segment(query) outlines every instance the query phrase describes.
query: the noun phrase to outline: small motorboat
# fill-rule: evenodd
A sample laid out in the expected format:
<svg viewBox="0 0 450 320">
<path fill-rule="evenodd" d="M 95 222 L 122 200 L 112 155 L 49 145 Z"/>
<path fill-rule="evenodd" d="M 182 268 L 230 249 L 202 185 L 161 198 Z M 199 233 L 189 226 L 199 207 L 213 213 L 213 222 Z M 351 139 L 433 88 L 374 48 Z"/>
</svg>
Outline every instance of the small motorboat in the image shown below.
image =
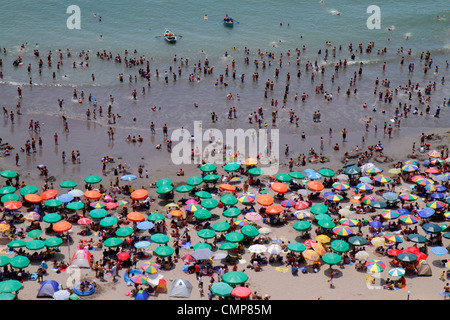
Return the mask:
<svg viewBox="0 0 450 320">
<path fill-rule="evenodd" d="M 164 35 L 164 39 L 170 43 L 175 43 L 177 40 L 177 36 L 168 30 L 165 30 Z"/>
</svg>

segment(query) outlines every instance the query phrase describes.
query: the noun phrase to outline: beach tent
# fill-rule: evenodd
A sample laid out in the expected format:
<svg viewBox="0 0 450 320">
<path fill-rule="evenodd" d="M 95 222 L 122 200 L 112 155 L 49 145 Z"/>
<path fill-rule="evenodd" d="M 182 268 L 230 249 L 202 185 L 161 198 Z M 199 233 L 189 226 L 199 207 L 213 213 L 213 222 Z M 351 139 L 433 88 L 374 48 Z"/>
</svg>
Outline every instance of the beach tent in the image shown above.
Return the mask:
<svg viewBox="0 0 450 320">
<path fill-rule="evenodd" d="M 90 260 L 91 258 L 91 254 L 90 252 L 86 250 L 81 249 L 74 253 L 72 260 L 71 265 L 75 265 L 81 268 L 91 268 L 91 264 Z"/>
<path fill-rule="evenodd" d="M 47 297 L 48 297 L 52 298 L 55 292 L 57 292 L 59 289 L 59 285 L 56 281 L 52 280 L 46 280 L 44 281 L 43 281 L 37 295 L 38 298 Z"/>
<path fill-rule="evenodd" d="M 149 295 L 147 291 L 143 290 L 139 290 L 135 297 L 135 300 L 147 300 L 149 299 Z"/>
<path fill-rule="evenodd" d="M 184 279 L 176 279 L 173 283 L 171 288 L 170 297 L 185 298 L 189 298 L 192 290 L 193 288 L 192 284 L 188 281 Z"/>
<path fill-rule="evenodd" d="M 417 267 L 417 275 L 420 276 L 430 276 L 432 275 L 432 271 L 430 266 L 427 262 L 426 260 L 420 260 L 419 263 Z"/>
<path fill-rule="evenodd" d="M 165 280 L 161 279 L 160 279 L 158 285 L 155 287 L 155 291 L 158 293 L 166 293 L 167 291 L 167 285 Z"/>
</svg>

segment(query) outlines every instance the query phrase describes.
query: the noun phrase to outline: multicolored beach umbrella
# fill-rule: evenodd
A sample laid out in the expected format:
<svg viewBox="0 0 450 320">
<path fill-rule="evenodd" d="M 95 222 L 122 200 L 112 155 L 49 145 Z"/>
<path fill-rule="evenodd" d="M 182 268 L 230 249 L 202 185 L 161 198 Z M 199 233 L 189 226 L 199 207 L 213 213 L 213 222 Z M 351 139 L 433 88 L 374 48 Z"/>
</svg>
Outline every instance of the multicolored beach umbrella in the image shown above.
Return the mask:
<svg viewBox="0 0 450 320">
<path fill-rule="evenodd" d="M 384 219 L 390 220 L 398 218 L 400 215 L 398 211 L 397 210 L 385 209 L 386 210 L 382 210 L 381 215 Z"/>
<path fill-rule="evenodd" d="M 366 183 L 360 183 L 354 188 L 356 188 L 358 192 L 363 192 L 372 191 L 374 188 L 375 187 L 371 185 Z"/>
<path fill-rule="evenodd" d="M 365 204 L 369 204 L 373 201 L 375 201 L 375 198 L 374 197 L 370 195 L 368 195 L 364 196 L 361 200 L 361 202 Z"/>
<path fill-rule="evenodd" d="M 374 179 L 372 179 L 376 182 L 384 184 L 387 183 L 391 182 L 392 179 L 388 176 L 379 174 L 379 175 L 374 176 Z"/>
<path fill-rule="evenodd" d="M 394 243 L 402 243 L 403 241 L 404 240 L 400 237 L 396 235 L 385 235 L 384 238 L 388 241 Z"/>
<path fill-rule="evenodd" d="M 332 202 L 338 202 L 344 199 L 343 198 L 343 197 L 339 195 L 335 194 L 334 195 L 330 195 L 326 197 L 325 196 L 325 200 Z"/>
<path fill-rule="evenodd" d="M 375 175 L 379 174 L 383 172 L 383 169 L 377 167 L 373 167 L 368 169 L 367 168 L 366 173 L 371 175 Z"/>
<path fill-rule="evenodd" d="M 399 199 L 405 201 L 415 201 L 419 198 L 415 195 L 410 193 L 403 193 L 399 195 Z"/>
<path fill-rule="evenodd" d="M 403 215 L 399 216 L 399 220 L 403 223 L 406 224 L 414 224 L 418 222 L 419 220 L 420 219 L 412 215 L 406 214 L 408 215 Z"/>
<path fill-rule="evenodd" d="M 425 187 L 426 186 L 431 184 L 432 186 L 434 183 L 435 182 L 431 179 L 427 178 L 419 178 L 421 179 L 417 179 L 416 183 L 417 185 Z"/>
<path fill-rule="evenodd" d="M 402 171 L 405 172 L 410 173 L 414 172 L 418 170 L 418 166 L 413 165 L 409 164 L 402 166 Z"/>
<path fill-rule="evenodd" d="M 305 209 L 309 207 L 309 203 L 306 201 L 297 201 L 297 203 L 296 203 L 294 208 L 297 210 L 301 210 Z"/>
<path fill-rule="evenodd" d="M 350 189 L 350 187 L 349 183 L 343 182 L 335 182 L 334 184 L 333 182 L 332 188 L 339 191 L 345 191 L 349 189 Z"/>
<path fill-rule="evenodd" d="M 358 221 L 357 219 L 347 218 L 343 218 L 339 220 L 339 222 L 341 225 L 349 227 L 353 227 L 358 225 Z"/>
<path fill-rule="evenodd" d="M 293 201 L 288 199 L 289 200 L 285 200 L 281 202 L 281 206 L 288 208 L 289 208 L 295 207 L 296 203 L 296 202 Z"/>
<path fill-rule="evenodd" d="M 312 214 L 304 210 L 302 210 L 294 212 L 294 216 L 298 219 L 302 220 L 303 219 L 310 219 L 312 216 Z"/>
<path fill-rule="evenodd" d="M 353 234 L 354 231 L 350 228 L 346 226 L 341 225 L 336 227 L 332 230 L 334 234 L 341 236 L 348 236 L 352 234 Z"/>
<path fill-rule="evenodd" d="M 431 208 L 435 210 L 440 210 L 444 208 L 445 208 L 446 204 L 444 202 L 440 201 L 432 201 L 427 203 L 427 207 Z"/>
<path fill-rule="evenodd" d="M 381 260 L 378 260 L 375 259 L 367 261 L 365 265 L 368 272 L 375 273 L 379 273 L 383 272 L 386 266 Z"/>
</svg>

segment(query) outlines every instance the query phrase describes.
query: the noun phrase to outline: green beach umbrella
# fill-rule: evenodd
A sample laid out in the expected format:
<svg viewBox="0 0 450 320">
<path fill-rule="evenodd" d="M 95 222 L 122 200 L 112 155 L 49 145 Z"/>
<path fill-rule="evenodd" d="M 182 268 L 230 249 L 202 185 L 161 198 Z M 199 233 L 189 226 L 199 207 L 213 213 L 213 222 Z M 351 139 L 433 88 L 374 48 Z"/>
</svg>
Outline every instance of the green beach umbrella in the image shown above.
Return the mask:
<svg viewBox="0 0 450 320">
<path fill-rule="evenodd" d="M 34 238 L 36 238 L 40 236 L 43 232 L 43 231 L 39 229 L 35 229 L 27 233 L 27 237 Z"/>
<path fill-rule="evenodd" d="M 231 218 L 239 216 L 241 214 L 241 210 L 239 208 L 235 207 L 231 207 L 224 211 L 223 216 Z"/>
<path fill-rule="evenodd" d="M 161 179 L 156 182 L 156 187 L 159 188 L 165 185 L 173 185 L 173 183 L 172 179 L 166 178 L 165 179 Z"/>
<path fill-rule="evenodd" d="M 89 184 L 94 184 L 98 183 L 102 181 L 102 178 L 98 176 L 94 175 L 90 175 L 90 176 L 85 177 L 84 181 Z"/>
<path fill-rule="evenodd" d="M 228 222 L 224 221 L 221 221 L 214 223 L 211 227 L 214 231 L 219 232 L 225 232 L 229 230 L 231 226 L 230 225 Z"/>
<path fill-rule="evenodd" d="M 202 229 L 197 232 L 198 237 L 199 237 L 203 239 L 210 239 L 215 237 L 216 236 L 216 232 L 214 230 L 210 229 Z"/>
<path fill-rule="evenodd" d="M 372 201 L 369 205 L 370 207 L 378 209 L 382 209 L 387 207 L 387 204 L 385 202 L 377 201 Z"/>
<path fill-rule="evenodd" d="M 0 267 L 3 267 L 9 264 L 10 262 L 10 258 L 7 256 L 0 256 Z"/>
<path fill-rule="evenodd" d="M 245 283 L 248 279 L 248 275 L 245 273 L 237 271 L 230 271 L 226 273 L 225 273 L 222 278 L 222 281 L 232 285 L 235 285 Z"/>
<path fill-rule="evenodd" d="M 115 237 L 111 237 L 104 241 L 104 245 L 107 247 L 117 247 L 121 245 L 122 243 L 122 239 Z"/>
<path fill-rule="evenodd" d="M 229 172 L 233 172 L 239 170 L 240 168 L 240 164 L 236 163 L 229 163 L 227 164 L 223 167 L 225 171 Z"/>
<path fill-rule="evenodd" d="M 219 248 L 221 250 L 231 250 L 235 249 L 238 245 L 235 243 L 227 242 L 225 242 L 221 244 Z"/>
<path fill-rule="evenodd" d="M 204 172 L 212 172 L 216 170 L 217 170 L 217 166 L 213 164 L 208 163 L 203 165 L 200 168 L 201 171 Z"/>
<path fill-rule="evenodd" d="M 288 182 L 292 181 L 292 177 L 290 175 L 283 173 L 279 173 L 281 174 L 276 175 L 275 179 L 281 182 Z"/>
<path fill-rule="evenodd" d="M 151 242 L 157 243 L 160 244 L 164 244 L 169 242 L 169 237 L 167 235 L 160 233 L 155 233 L 157 234 L 153 234 L 150 238 Z"/>
<path fill-rule="evenodd" d="M 261 168 L 257 168 L 256 167 L 252 168 L 248 170 L 248 174 L 252 176 L 259 176 L 264 174 L 264 172 Z"/>
<path fill-rule="evenodd" d="M 221 196 L 220 201 L 223 204 L 227 206 L 231 206 L 236 204 L 238 202 L 235 196 L 228 194 Z"/>
<path fill-rule="evenodd" d="M 310 212 L 316 215 L 321 213 L 326 214 L 328 211 L 329 210 L 327 206 L 323 204 L 316 204 L 312 206 L 311 205 Z"/>
<path fill-rule="evenodd" d="M 335 227 L 336 226 L 334 222 L 323 219 L 318 222 L 318 225 L 325 229 L 331 229 Z"/>
<path fill-rule="evenodd" d="M 212 198 L 212 197 L 211 193 L 204 191 L 198 191 L 194 194 L 198 197 L 202 199 L 207 199 Z"/>
<path fill-rule="evenodd" d="M 355 235 L 348 238 L 348 242 L 353 245 L 358 246 L 366 245 L 367 241 L 364 237 Z"/>
<path fill-rule="evenodd" d="M 85 204 L 79 201 L 73 201 L 75 202 L 71 202 L 66 205 L 67 210 L 68 209 L 75 210 L 79 210 L 83 209 L 84 205 Z M 94 210 L 98 210 L 100 209 L 96 209 Z"/>
<path fill-rule="evenodd" d="M 318 170 L 318 173 L 325 177 L 333 177 L 335 174 L 336 173 L 332 170 L 328 168 L 322 168 Z"/>
<path fill-rule="evenodd" d="M 425 243 L 427 240 L 428 239 L 424 236 L 419 234 L 408 234 L 407 236 L 407 240 L 417 243 Z"/>
<path fill-rule="evenodd" d="M 10 194 L 6 194 L 2 196 L 0 200 L 1 200 L 2 203 L 4 203 L 8 201 L 18 201 L 20 200 L 20 196 L 16 194 L 12 194 L 12 193 Z"/>
<path fill-rule="evenodd" d="M 5 301 L 10 301 L 15 299 L 17 297 L 14 294 L 10 293 L 0 293 L 0 300 Z"/>
<path fill-rule="evenodd" d="M 302 172 L 294 171 L 293 171 L 288 173 L 289 175 L 290 176 L 295 179 L 304 179 L 305 177 L 305 176 Z"/>
<path fill-rule="evenodd" d="M 306 246 L 302 243 L 296 242 L 291 242 L 293 243 L 289 243 L 287 246 L 288 249 L 294 252 L 304 252 L 302 251 L 306 250 Z"/>
<path fill-rule="evenodd" d="M 324 220 L 328 221 L 332 221 L 334 219 L 328 214 L 321 213 L 317 215 L 314 218 L 318 221 Z"/>
<path fill-rule="evenodd" d="M 61 245 L 62 245 L 63 241 L 61 238 L 57 237 L 50 237 L 44 241 L 45 246 L 49 248 L 57 247 Z"/>
<path fill-rule="evenodd" d="M 44 205 L 48 207 L 54 208 L 59 207 L 63 205 L 63 202 L 59 200 L 55 199 L 52 199 L 45 201 Z"/>
<path fill-rule="evenodd" d="M 201 206 L 207 209 L 213 209 L 219 206 L 219 201 L 215 199 L 211 198 L 209 199 L 205 199 L 201 201 Z"/>
<path fill-rule="evenodd" d="M 75 188 L 77 185 L 77 183 L 73 181 L 69 180 L 66 180 L 60 183 L 60 185 L 61 188 Z"/>
<path fill-rule="evenodd" d="M 39 250 L 43 248 L 44 248 L 45 244 L 43 240 L 30 240 L 32 241 L 28 241 L 26 245 L 26 248 L 30 250 Z"/>
<path fill-rule="evenodd" d="M 204 175 L 203 180 L 205 182 L 215 182 L 220 179 L 219 175 L 215 174 L 209 174 L 205 176 Z"/>
<path fill-rule="evenodd" d="M 155 213 L 157 212 L 150 214 L 147 219 L 148 220 L 153 222 L 157 221 L 161 221 L 165 219 L 164 215 L 160 213 Z"/>
<path fill-rule="evenodd" d="M 193 177 L 188 178 L 186 182 L 188 185 L 192 186 L 196 186 L 201 184 L 202 182 L 203 184 L 203 178 L 199 176 L 191 176 Z"/>
<path fill-rule="evenodd" d="M 100 221 L 100 225 L 103 227 L 110 227 L 114 225 L 118 222 L 118 218 L 114 217 L 106 217 L 101 220 Z"/>
<path fill-rule="evenodd" d="M 194 217 L 199 220 L 205 220 L 211 218 L 212 214 L 208 210 L 204 209 L 199 209 L 194 212 Z"/>
<path fill-rule="evenodd" d="M 334 251 L 342 253 L 343 252 L 347 252 L 350 248 L 349 243 L 345 242 L 347 241 L 339 240 L 333 240 L 330 245 L 331 247 Z"/>
<path fill-rule="evenodd" d="M 13 193 L 16 191 L 16 188 L 12 186 L 7 186 L 0 188 L 0 195 L 5 195 Z"/>
<path fill-rule="evenodd" d="M 330 265 L 330 266 L 333 265 L 339 264 L 341 261 L 341 257 L 339 254 L 331 252 L 327 252 L 329 253 L 325 253 L 322 257 L 322 260 L 326 263 Z"/>
<path fill-rule="evenodd" d="M 158 187 L 158 190 L 157 188 L 156 193 L 161 194 L 166 194 L 170 193 L 173 189 L 174 187 L 171 185 L 163 185 L 160 187 Z"/>
<path fill-rule="evenodd" d="M 16 280 L 8 280 L 0 282 L 0 293 L 7 293 L 16 292 L 22 289 L 22 284 L 20 281 Z"/>
<path fill-rule="evenodd" d="M 213 294 L 217 296 L 223 297 L 227 297 L 231 296 L 231 293 L 233 289 L 233 287 L 227 283 L 223 282 L 216 282 L 211 285 L 210 289 Z"/>
<path fill-rule="evenodd" d="M 37 186 L 32 185 L 28 185 L 20 189 L 19 192 L 21 196 L 24 196 L 28 194 L 35 194 L 39 191 L 38 190 Z"/>
<path fill-rule="evenodd" d="M 257 228 L 253 226 L 249 225 L 245 226 L 244 225 L 241 229 L 241 233 L 248 237 L 255 237 L 259 235 L 259 232 Z"/>
<path fill-rule="evenodd" d="M 129 227 L 121 227 L 116 230 L 115 235 L 118 237 L 125 237 L 129 236 L 134 232 L 133 228 Z"/>
<path fill-rule="evenodd" d="M 202 243 L 197 243 L 197 244 L 193 246 L 194 251 L 200 249 L 210 249 L 211 251 L 212 247 L 210 244 L 209 244 L 205 242 L 200 242 Z"/>
<path fill-rule="evenodd" d="M 98 208 L 100 209 L 94 209 L 89 212 L 89 216 L 94 219 L 101 219 L 107 216 L 108 213 L 106 209 Z"/>
<path fill-rule="evenodd" d="M 15 268 L 19 269 L 23 269 L 29 266 L 30 264 L 30 259 L 24 256 L 16 256 L 10 259 L 10 265 Z"/>
<path fill-rule="evenodd" d="M 180 193 L 187 193 L 192 191 L 193 189 L 193 187 L 189 185 L 180 185 L 180 186 L 176 188 L 176 191 Z"/>
<path fill-rule="evenodd" d="M 1 172 L 0 171 L 0 176 L 4 177 L 5 178 L 10 179 L 14 178 L 18 176 L 18 173 L 14 171 L 9 170 L 5 170 Z"/>
<path fill-rule="evenodd" d="M 162 257 L 165 257 L 170 256 L 174 253 L 174 249 L 172 247 L 166 246 L 158 246 L 154 251 L 155 255 Z"/>
<path fill-rule="evenodd" d="M 414 254 L 410 252 L 402 252 L 397 255 L 396 259 L 402 262 L 415 262 L 417 260 L 417 256 Z"/>
<path fill-rule="evenodd" d="M 295 230 L 300 231 L 305 231 L 310 229 L 311 227 L 311 223 L 308 221 L 302 220 L 304 221 L 299 221 L 294 224 L 293 227 Z"/>
<path fill-rule="evenodd" d="M 237 232 L 229 232 L 231 233 L 227 233 L 225 236 L 226 241 L 235 243 L 243 241 L 244 237 L 245 236 L 241 233 Z"/>
<path fill-rule="evenodd" d="M 353 175 L 357 175 L 361 173 L 361 169 L 359 167 L 355 166 L 352 166 L 345 168 L 343 173 L 350 176 Z"/>
<path fill-rule="evenodd" d="M 26 245 L 26 241 L 18 239 L 17 240 L 13 240 L 9 242 L 7 246 L 10 248 L 18 248 L 25 247 Z"/>
</svg>

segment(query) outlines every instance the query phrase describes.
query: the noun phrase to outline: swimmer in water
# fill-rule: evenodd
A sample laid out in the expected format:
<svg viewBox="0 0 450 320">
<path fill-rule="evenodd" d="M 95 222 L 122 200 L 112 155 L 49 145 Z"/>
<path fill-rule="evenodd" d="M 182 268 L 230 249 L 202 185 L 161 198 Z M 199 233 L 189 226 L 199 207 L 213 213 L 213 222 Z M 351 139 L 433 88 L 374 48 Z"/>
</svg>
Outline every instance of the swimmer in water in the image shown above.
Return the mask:
<svg viewBox="0 0 450 320">
<path fill-rule="evenodd" d="M 204 16 L 204 20 L 208 20 L 208 15 L 206 13 Z"/>
</svg>

